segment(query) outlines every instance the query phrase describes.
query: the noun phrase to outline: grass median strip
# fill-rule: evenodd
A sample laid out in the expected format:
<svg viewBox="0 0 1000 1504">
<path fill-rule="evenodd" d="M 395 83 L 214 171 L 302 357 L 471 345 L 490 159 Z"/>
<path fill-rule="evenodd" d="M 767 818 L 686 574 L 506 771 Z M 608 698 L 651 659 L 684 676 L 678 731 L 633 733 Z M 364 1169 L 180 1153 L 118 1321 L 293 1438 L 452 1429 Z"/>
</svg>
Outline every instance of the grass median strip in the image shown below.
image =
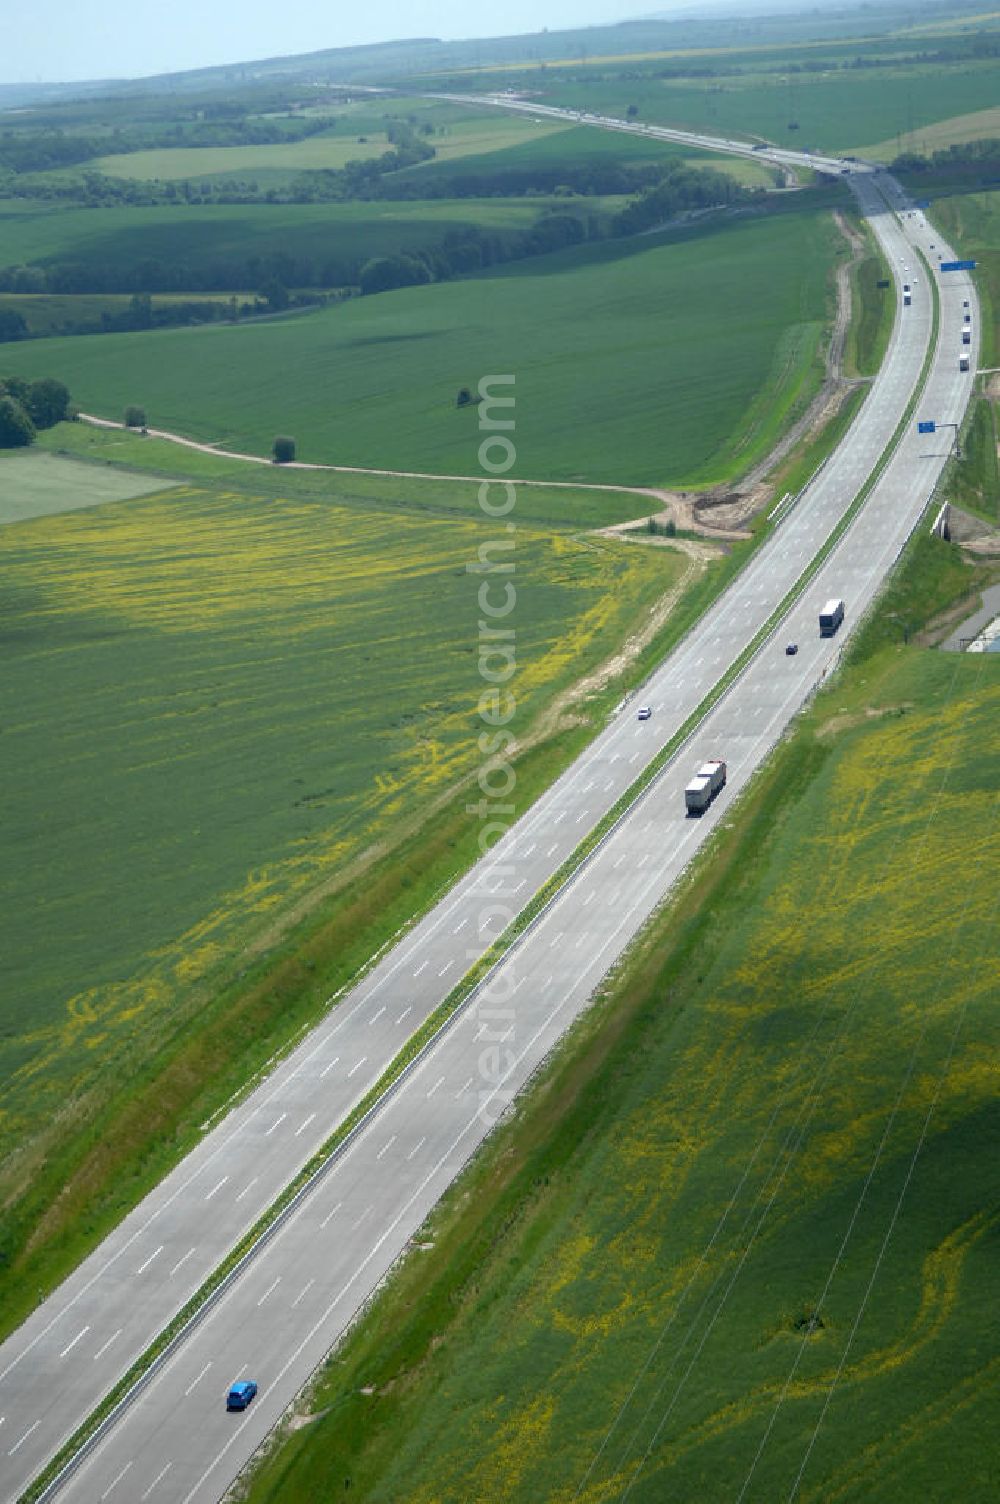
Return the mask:
<svg viewBox="0 0 1000 1504">
<path fill-rule="evenodd" d="M 939 324 L 938 296 L 932 277 L 927 278 L 934 291 L 931 335 L 918 380 L 902 418 L 864 485 L 801 575 L 740 655 L 673 736 L 497 940 L 408 1041 L 366 1095 L 157 1338 L 23 1494 L 24 1504 L 47 1497 L 54 1481 L 83 1454 L 102 1426 L 149 1380 L 155 1367 L 180 1340 L 189 1325 L 196 1323 L 310 1189 L 324 1175 L 342 1149 L 471 1000 L 484 981 L 543 914 L 659 776 L 697 726 L 732 686 L 815 576 L 858 515 L 890 461 L 919 401 L 936 348 Z"/>
</svg>

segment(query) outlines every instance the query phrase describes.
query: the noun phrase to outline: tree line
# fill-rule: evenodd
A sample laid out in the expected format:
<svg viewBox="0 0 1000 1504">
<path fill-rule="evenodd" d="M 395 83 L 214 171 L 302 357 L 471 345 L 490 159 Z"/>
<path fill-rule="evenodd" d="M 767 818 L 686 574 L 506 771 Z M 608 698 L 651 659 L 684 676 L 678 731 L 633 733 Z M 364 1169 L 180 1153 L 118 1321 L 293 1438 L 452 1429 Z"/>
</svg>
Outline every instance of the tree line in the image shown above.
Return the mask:
<svg viewBox="0 0 1000 1504">
<path fill-rule="evenodd" d="M 951 145 L 925 155 L 911 151 L 903 152 L 894 159 L 890 167 L 893 172 L 918 175 L 936 174 L 945 171 L 956 184 L 971 181 L 986 186 L 1000 181 L 1000 140 L 991 138 Z"/>
<path fill-rule="evenodd" d="M 312 117 L 276 120 L 242 118 L 202 119 L 188 125 L 178 123 L 161 129 L 116 127 L 111 133 L 92 136 L 58 129 L 24 130 L 8 129 L 0 133 L 0 168 L 17 175 L 69 168 L 95 158 L 153 149 L 187 147 L 202 148 L 289 143 L 330 132 L 336 122 L 329 117 Z"/>
<path fill-rule="evenodd" d="M 438 242 L 388 255 L 368 256 L 363 252 L 310 255 L 292 250 L 239 257 L 212 257 L 196 263 L 179 256 L 145 257 L 132 263 L 61 261 L 0 268 L 0 292 L 64 294 L 214 292 L 256 289 L 271 308 L 278 306 L 279 289 L 360 287 L 367 292 L 417 281 L 444 280 L 494 265 L 613 235 L 629 235 L 662 222 L 685 210 L 766 198 L 762 190 L 748 190 L 712 168 L 694 168 L 678 160 L 658 167 L 655 175 L 626 208 L 610 221 L 606 215 L 575 211 L 571 198 L 560 211 L 546 210 L 526 232 L 500 234 L 472 225 L 451 228 Z"/>
</svg>

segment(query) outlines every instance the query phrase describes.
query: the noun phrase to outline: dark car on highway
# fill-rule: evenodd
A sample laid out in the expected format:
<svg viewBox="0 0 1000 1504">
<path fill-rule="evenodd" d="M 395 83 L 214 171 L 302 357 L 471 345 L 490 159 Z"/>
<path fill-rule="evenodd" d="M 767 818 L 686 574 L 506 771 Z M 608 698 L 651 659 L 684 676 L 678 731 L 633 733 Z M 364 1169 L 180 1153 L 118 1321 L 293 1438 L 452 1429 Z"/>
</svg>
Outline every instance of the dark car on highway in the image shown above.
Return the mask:
<svg viewBox="0 0 1000 1504">
<path fill-rule="evenodd" d="M 235 1383 L 228 1392 L 226 1409 L 230 1411 L 241 1411 L 246 1409 L 257 1393 L 257 1382 L 247 1380 Z"/>
<path fill-rule="evenodd" d="M 794 642 L 791 642 L 786 645 L 785 652 L 787 656 L 792 656 L 798 653 L 798 644 Z"/>
</svg>

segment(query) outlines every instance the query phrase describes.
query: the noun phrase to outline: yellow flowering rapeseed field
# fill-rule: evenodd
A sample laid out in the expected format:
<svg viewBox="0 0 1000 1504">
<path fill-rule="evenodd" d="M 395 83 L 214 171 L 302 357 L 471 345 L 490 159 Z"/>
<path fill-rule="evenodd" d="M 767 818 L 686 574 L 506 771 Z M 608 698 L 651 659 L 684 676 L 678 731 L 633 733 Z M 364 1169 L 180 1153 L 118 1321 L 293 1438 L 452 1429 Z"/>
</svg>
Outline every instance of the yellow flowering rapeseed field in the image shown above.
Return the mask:
<svg viewBox="0 0 1000 1504">
<path fill-rule="evenodd" d="M 478 581 L 466 568 L 498 526 L 481 519 L 346 508 L 335 498 L 277 500 L 186 485 L 139 499 L 15 523 L 2 531 L 4 822 L 0 872 L 5 937 L 1 959 L 0 1150 L 7 1155 L 45 1124 L 72 1126 L 75 1099 L 128 1060 L 134 1066 L 176 1028 L 192 986 L 227 979 L 247 943 L 374 843 L 385 840 L 476 768 Z M 614 650 L 681 572 L 676 556 L 524 525 L 516 536 L 517 735 L 527 734 L 551 697 Z"/>
</svg>

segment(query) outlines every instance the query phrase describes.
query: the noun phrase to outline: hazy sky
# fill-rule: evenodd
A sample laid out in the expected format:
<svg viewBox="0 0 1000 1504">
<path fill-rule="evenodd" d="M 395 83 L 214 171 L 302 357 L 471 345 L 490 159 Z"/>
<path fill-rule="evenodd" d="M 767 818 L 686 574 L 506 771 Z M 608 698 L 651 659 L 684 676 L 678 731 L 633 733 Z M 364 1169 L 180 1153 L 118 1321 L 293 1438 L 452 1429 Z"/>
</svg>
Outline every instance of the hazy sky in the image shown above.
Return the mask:
<svg viewBox="0 0 1000 1504">
<path fill-rule="evenodd" d="M 469 5 L 468 0 L 363 0 L 359 2 L 311 0 L 156 0 L 90 0 L 0 0 L 0 82 L 56 81 L 135 76 L 362 43 L 417 36 L 456 38 L 500 35 L 624 20 L 669 7 L 635 0 L 507 0 Z"/>
</svg>

